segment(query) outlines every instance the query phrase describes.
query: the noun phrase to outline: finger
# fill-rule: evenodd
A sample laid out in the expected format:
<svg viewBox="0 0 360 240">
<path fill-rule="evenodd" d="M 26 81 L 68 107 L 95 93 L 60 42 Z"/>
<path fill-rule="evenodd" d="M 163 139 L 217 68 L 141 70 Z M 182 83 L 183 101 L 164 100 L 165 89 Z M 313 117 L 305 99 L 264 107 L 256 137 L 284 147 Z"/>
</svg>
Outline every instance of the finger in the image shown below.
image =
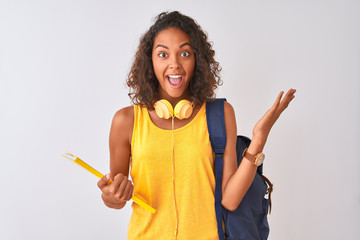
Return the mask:
<svg viewBox="0 0 360 240">
<path fill-rule="evenodd" d="M 286 97 L 290 97 L 294 95 L 296 91 L 296 89 L 289 89 L 287 93 L 286 92 Z"/>
<path fill-rule="evenodd" d="M 115 194 L 117 193 L 122 181 L 122 179 L 125 177 L 120 173 L 118 174 L 114 177 L 113 183 L 110 185 L 110 189 L 109 190 L 111 194 Z"/>
<path fill-rule="evenodd" d="M 128 192 L 130 193 L 129 200 L 130 200 L 134 193 L 134 186 L 135 185 L 131 184 L 131 190 Z"/>
<path fill-rule="evenodd" d="M 295 94 L 296 93 L 296 89 L 292 89 L 292 90 L 289 94 L 290 101 L 288 102 L 291 102 L 295 97 L 294 93 Z"/>
<path fill-rule="evenodd" d="M 282 97 L 284 93 L 282 90 L 278 95 L 276 99 L 274 104 L 273 105 L 269 110 L 271 111 L 271 110 L 273 111 L 277 109 L 281 101 Z"/>
<path fill-rule="evenodd" d="M 289 89 L 285 96 L 283 100 L 283 102 L 288 104 L 295 96 L 296 89 Z"/>
<path fill-rule="evenodd" d="M 129 201 L 131 199 L 133 190 L 133 185 L 131 181 L 129 180 L 128 179 L 127 184 L 124 191 L 124 200 Z"/>
<path fill-rule="evenodd" d="M 123 195 L 127 184 L 128 179 L 124 175 L 120 174 L 122 175 L 118 175 L 115 177 L 119 182 L 118 188 L 117 188 L 115 193 L 115 197 L 119 199 L 123 199 Z"/>
<path fill-rule="evenodd" d="M 101 189 L 108 184 L 108 182 L 110 178 L 110 174 L 107 174 L 105 175 L 98 181 L 97 186 Z"/>
<path fill-rule="evenodd" d="M 288 106 L 291 101 L 295 98 L 295 95 L 294 95 L 296 91 L 296 89 L 289 89 L 287 93 L 285 95 L 284 99 L 281 101 L 279 109 L 279 113 L 283 112 Z"/>
<path fill-rule="evenodd" d="M 275 103 L 279 104 L 280 103 L 284 93 L 284 91 L 281 91 L 278 95 L 277 99 L 276 99 Z"/>
</svg>

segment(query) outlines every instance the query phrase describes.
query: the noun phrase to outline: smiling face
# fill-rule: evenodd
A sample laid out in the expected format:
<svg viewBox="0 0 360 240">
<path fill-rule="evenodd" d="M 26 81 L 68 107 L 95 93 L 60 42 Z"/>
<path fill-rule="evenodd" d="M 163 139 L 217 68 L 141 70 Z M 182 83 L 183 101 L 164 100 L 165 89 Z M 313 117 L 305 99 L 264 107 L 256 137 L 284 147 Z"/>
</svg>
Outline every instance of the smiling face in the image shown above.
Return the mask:
<svg viewBox="0 0 360 240">
<path fill-rule="evenodd" d="M 152 59 L 154 71 L 159 83 L 159 96 L 170 101 L 174 106 L 179 100 L 187 98 L 187 89 L 195 67 L 195 56 L 191 46 L 189 36 L 181 30 L 177 28 L 172 27 L 161 31 L 155 36 L 152 54 Z"/>
</svg>

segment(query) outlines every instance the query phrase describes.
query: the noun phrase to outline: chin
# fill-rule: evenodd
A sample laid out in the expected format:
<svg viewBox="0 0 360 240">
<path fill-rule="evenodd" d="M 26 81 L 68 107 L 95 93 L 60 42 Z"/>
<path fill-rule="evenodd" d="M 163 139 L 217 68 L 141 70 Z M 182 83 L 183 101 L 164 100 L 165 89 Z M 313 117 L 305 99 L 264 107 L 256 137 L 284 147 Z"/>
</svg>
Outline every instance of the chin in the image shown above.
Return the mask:
<svg viewBox="0 0 360 240">
<path fill-rule="evenodd" d="M 182 93 L 169 93 L 168 96 L 174 99 L 182 99 L 186 98 L 187 94 L 184 92 L 180 92 Z"/>
</svg>

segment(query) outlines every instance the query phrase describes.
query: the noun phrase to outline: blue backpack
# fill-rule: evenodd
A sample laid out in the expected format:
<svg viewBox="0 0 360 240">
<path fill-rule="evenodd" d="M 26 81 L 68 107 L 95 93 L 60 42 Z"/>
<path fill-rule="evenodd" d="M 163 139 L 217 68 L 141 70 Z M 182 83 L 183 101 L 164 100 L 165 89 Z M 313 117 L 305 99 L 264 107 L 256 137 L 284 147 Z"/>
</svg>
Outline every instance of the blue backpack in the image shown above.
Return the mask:
<svg viewBox="0 0 360 240">
<path fill-rule="evenodd" d="M 212 102 L 207 102 L 206 108 L 207 122 L 212 148 L 215 153 L 215 174 L 216 178 L 215 195 L 215 209 L 217 221 L 219 238 L 221 240 L 267 240 L 269 233 L 269 227 L 267 219 L 268 212 L 271 211 L 271 200 L 272 184 L 267 178 L 262 175 L 262 165 L 258 167 L 255 177 L 250 187 L 238 207 L 235 211 L 229 211 L 221 205 L 222 195 L 222 189 L 223 155 L 226 144 L 226 134 L 224 116 L 224 102 L 227 99 L 217 99 Z M 238 136 L 236 146 L 238 166 L 242 159 L 242 153 L 249 145 L 251 140 L 243 136 Z M 269 194 L 269 199 L 265 198 L 265 194 Z M 225 234 L 223 230 L 223 223 L 225 228 Z"/>
</svg>

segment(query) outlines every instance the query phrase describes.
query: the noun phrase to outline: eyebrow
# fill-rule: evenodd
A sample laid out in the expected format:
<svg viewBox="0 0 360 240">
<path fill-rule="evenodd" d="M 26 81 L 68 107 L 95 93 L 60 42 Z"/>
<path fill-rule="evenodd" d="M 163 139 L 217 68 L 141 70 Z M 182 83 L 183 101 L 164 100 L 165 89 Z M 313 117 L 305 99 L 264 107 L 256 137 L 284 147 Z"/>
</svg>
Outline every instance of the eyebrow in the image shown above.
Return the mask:
<svg viewBox="0 0 360 240">
<path fill-rule="evenodd" d="M 170 49 L 168 47 L 160 44 L 159 43 L 156 47 L 156 48 L 161 47 L 166 49 Z"/>
<path fill-rule="evenodd" d="M 179 46 L 179 50 L 180 49 L 185 46 L 187 45 L 191 47 L 190 43 L 187 42 L 182 44 Z M 166 49 L 170 49 L 166 46 L 161 44 L 158 44 L 155 48 L 161 47 Z"/>
<path fill-rule="evenodd" d="M 190 43 L 187 42 L 183 44 L 178 47 L 181 48 L 185 46 L 186 45 L 190 46 L 191 47 Z"/>
</svg>

